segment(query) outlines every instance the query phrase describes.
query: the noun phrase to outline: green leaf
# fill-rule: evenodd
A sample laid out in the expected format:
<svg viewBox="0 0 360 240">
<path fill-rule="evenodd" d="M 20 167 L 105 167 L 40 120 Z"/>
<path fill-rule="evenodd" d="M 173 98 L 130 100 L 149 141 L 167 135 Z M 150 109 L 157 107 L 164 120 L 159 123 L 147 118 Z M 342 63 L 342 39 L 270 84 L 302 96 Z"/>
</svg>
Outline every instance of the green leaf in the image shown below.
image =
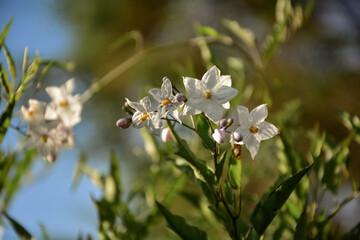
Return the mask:
<svg viewBox="0 0 360 240">
<path fill-rule="evenodd" d="M 114 184 L 115 191 L 112 200 L 113 198 L 113 202 L 116 203 L 120 201 L 120 198 L 122 191 L 121 181 L 119 163 L 118 165 L 118 160 L 114 151 L 111 151 L 110 156 L 110 162 L 111 160 L 110 169 L 110 174 Z"/>
<path fill-rule="evenodd" d="M 0 117 L 0 143 L 2 142 L 3 138 L 4 138 L 8 128 L 10 125 L 10 123 L 15 104 L 15 99 L 14 95 L 11 95 L 9 100 L 3 112 Z"/>
<path fill-rule="evenodd" d="M 3 45 L 5 39 L 12 23 L 13 19 L 13 17 L 12 17 L 3 30 L 0 35 L 0 50 Z"/>
<path fill-rule="evenodd" d="M 8 79 L 8 76 L 5 70 L 0 63 L 0 82 L 3 88 L 8 95 L 11 91 L 11 86 Z"/>
<path fill-rule="evenodd" d="M 329 190 L 336 194 L 338 190 L 340 183 L 341 175 L 342 175 L 340 170 L 349 159 L 349 151 L 348 147 L 351 142 L 353 136 L 351 133 L 347 138 L 343 140 L 341 144 L 335 149 L 335 152 L 331 159 L 325 163 L 324 170 L 324 174 L 322 180 L 321 178 L 322 183 L 326 185 Z"/>
<path fill-rule="evenodd" d="M 196 227 L 188 225 L 182 217 L 175 215 L 174 215 L 165 207 L 158 202 L 156 202 L 157 205 L 160 211 L 165 218 L 167 222 L 169 227 L 183 239 L 193 239 L 200 240 L 207 239 L 207 234 L 203 231 L 199 229 Z"/>
<path fill-rule="evenodd" d="M 50 234 L 49 233 L 44 224 L 40 223 L 39 225 L 42 233 L 42 239 L 47 240 L 51 240 Z"/>
<path fill-rule="evenodd" d="M 3 212 L 4 216 L 8 219 L 15 231 L 19 238 L 23 240 L 31 240 L 32 238 L 31 234 L 22 226 L 15 220 L 11 217 L 5 212 Z"/>
<path fill-rule="evenodd" d="M 215 143 L 211 136 L 211 126 L 209 126 L 208 122 L 202 114 L 199 114 L 197 117 L 197 128 L 196 128 L 200 136 L 202 137 L 203 141 L 205 141 L 206 145 L 210 147 L 212 151 L 214 151 Z"/>
<path fill-rule="evenodd" d="M 222 22 L 225 27 L 229 30 L 243 42 L 247 47 L 251 48 L 255 48 L 255 36 L 253 32 L 250 29 L 244 28 L 238 24 L 238 22 L 227 19 L 223 19 Z"/>
<path fill-rule="evenodd" d="M 294 235 L 294 240 L 299 240 L 306 239 L 307 237 L 307 228 L 308 222 L 307 207 L 307 203 L 305 203 L 303 210 L 303 211 L 300 217 L 297 221 L 297 224 Z"/>
<path fill-rule="evenodd" d="M 259 235 L 262 235 L 268 226 L 277 214 L 279 209 L 281 208 L 295 188 L 299 182 L 310 169 L 313 165 L 312 163 L 311 165 L 302 170 L 291 177 L 285 180 L 284 182 L 277 186 L 271 191 L 263 196 L 262 201 L 258 203 L 251 217 L 251 222 Z"/>
<path fill-rule="evenodd" d="M 16 79 L 16 70 L 15 66 L 14 61 L 10 53 L 4 43 L 3 45 L 3 49 L 7 63 L 9 70 L 10 74 L 14 80 L 15 77 Z"/>
<path fill-rule="evenodd" d="M 214 173 L 210 170 L 208 166 L 205 162 L 200 160 L 196 158 L 194 154 L 190 149 L 187 143 L 187 142 L 180 138 L 180 137 L 174 129 L 174 128 L 169 120 L 167 120 L 169 128 L 174 140 L 176 148 L 175 151 L 176 154 L 182 157 L 194 168 L 200 173 L 207 182 L 207 183 L 212 184 L 214 183 L 215 179 Z"/>
</svg>

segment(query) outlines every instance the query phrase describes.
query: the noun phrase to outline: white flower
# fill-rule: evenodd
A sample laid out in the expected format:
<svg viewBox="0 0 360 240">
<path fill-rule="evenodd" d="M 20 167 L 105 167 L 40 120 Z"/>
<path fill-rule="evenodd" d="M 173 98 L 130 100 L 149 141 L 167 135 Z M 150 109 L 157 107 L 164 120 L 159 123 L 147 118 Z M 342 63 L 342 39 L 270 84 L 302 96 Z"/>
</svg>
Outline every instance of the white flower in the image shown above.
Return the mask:
<svg viewBox="0 0 360 240">
<path fill-rule="evenodd" d="M 239 119 L 240 127 L 236 129 L 236 132 L 240 132 L 243 136 L 242 141 L 250 152 L 252 158 L 254 159 L 258 151 L 260 144 L 261 140 L 266 140 L 278 134 L 279 132 L 277 128 L 272 124 L 268 122 L 264 121 L 268 114 L 268 112 L 266 104 L 262 104 L 254 109 L 249 113 L 248 108 L 241 106 L 237 106 L 237 108 Z M 238 143 L 234 141 L 235 143 L 240 144 L 240 142 Z"/>
<path fill-rule="evenodd" d="M 213 134 L 212 135 L 213 139 L 219 144 L 223 143 L 224 142 L 226 137 L 226 133 L 224 129 L 217 129 L 219 128 L 215 129 Z"/>
<path fill-rule="evenodd" d="M 23 148 L 28 149 L 37 148 L 40 155 L 49 161 L 52 162 L 55 160 L 56 156 L 60 149 L 61 144 L 62 146 L 61 139 L 57 132 L 56 126 L 53 124 L 48 124 L 44 123 L 42 124 L 38 124 L 30 125 L 28 134 L 29 134 L 31 138 L 26 144 Z"/>
<path fill-rule="evenodd" d="M 229 101 L 237 95 L 238 91 L 231 87 L 231 79 L 229 75 L 224 76 L 220 76 L 220 70 L 215 66 L 214 66 L 204 74 L 201 81 L 197 79 L 186 77 L 183 79 L 185 87 L 190 96 L 184 108 L 184 115 L 194 115 L 199 113 L 204 112 L 206 116 L 214 122 L 216 122 L 220 120 L 224 112 L 224 108 L 229 109 L 230 107 Z"/>
<path fill-rule="evenodd" d="M 183 102 L 178 102 L 174 95 L 173 94 L 171 81 L 167 78 L 165 77 L 162 84 L 161 89 L 151 89 L 149 92 L 160 105 L 159 107 L 162 107 L 164 111 L 160 111 L 162 112 L 162 116 L 160 117 L 164 117 L 168 114 L 172 114 L 170 115 L 175 118 L 177 121 L 181 123 L 177 109 L 183 105 Z"/>
<path fill-rule="evenodd" d="M 140 100 L 140 103 L 134 102 L 132 102 L 126 98 L 126 100 L 130 107 L 131 107 L 137 111 L 133 114 L 132 121 L 132 126 L 136 128 L 141 128 L 145 126 L 149 131 L 157 135 L 161 134 L 160 133 L 160 128 L 163 128 L 164 124 L 161 120 L 160 112 L 157 112 L 151 111 L 151 103 L 149 97 L 144 97 L 144 98 Z"/>
<path fill-rule="evenodd" d="M 72 95 L 74 88 L 74 79 L 69 79 L 65 84 L 60 87 L 47 87 L 46 90 L 52 99 L 52 101 L 46 109 L 45 115 L 45 119 L 49 120 L 53 120 L 60 119 L 66 126 L 71 127 L 75 125 L 81 121 L 81 116 L 82 105 L 80 101 L 80 95 Z"/>
<path fill-rule="evenodd" d="M 29 102 L 29 107 L 27 110 L 23 105 L 21 108 L 19 112 L 22 121 L 32 123 L 43 122 L 44 120 L 44 116 L 46 107 L 46 103 L 45 102 L 41 102 L 37 100 L 33 99 L 30 99 Z"/>
</svg>

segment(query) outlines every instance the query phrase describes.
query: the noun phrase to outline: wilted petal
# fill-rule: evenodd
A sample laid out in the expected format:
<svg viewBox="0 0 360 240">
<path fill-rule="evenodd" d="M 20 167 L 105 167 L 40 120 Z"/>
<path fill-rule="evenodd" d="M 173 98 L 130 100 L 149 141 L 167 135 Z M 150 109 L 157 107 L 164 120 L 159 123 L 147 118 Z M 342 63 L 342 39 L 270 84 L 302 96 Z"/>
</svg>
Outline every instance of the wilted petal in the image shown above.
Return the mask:
<svg viewBox="0 0 360 240">
<path fill-rule="evenodd" d="M 250 116 L 252 119 L 254 124 L 258 124 L 264 121 L 268 114 L 268 112 L 266 104 L 262 104 L 255 108 L 250 112 Z"/>
</svg>

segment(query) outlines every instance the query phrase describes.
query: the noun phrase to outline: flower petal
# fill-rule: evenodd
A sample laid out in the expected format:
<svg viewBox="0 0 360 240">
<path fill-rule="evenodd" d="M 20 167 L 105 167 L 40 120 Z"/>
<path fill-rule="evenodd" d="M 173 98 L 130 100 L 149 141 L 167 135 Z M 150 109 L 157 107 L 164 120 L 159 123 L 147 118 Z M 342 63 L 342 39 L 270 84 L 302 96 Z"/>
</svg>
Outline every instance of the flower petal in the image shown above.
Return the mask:
<svg viewBox="0 0 360 240">
<path fill-rule="evenodd" d="M 221 104 L 216 101 L 212 100 L 207 102 L 206 108 L 204 112 L 207 117 L 211 119 L 214 123 L 218 121 L 222 118 L 224 110 L 224 109 Z"/>
<path fill-rule="evenodd" d="M 249 128 L 251 123 L 248 108 L 247 108 L 243 106 L 238 105 L 237 108 L 239 122 L 242 127 Z"/>
<path fill-rule="evenodd" d="M 46 91 L 53 100 L 57 100 L 62 99 L 64 98 L 63 94 L 60 88 L 58 87 L 48 87 L 45 89 Z"/>
<path fill-rule="evenodd" d="M 168 98 L 173 95 L 172 92 L 172 86 L 171 82 L 168 78 L 164 78 L 166 79 L 164 80 L 161 87 L 162 97 L 167 98 Z"/>
<path fill-rule="evenodd" d="M 228 102 L 223 104 L 222 103 L 223 108 L 228 109 L 230 109 L 230 103 Z"/>
<path fill-rule="evenodd" d="M 161 103 L 164 99 L 163 99 L 161 90 L 159 89 L 153 88 L 155 89 L 151 89 L 149 92 L 157 102 Z"/>
<path fill-rule="evenodd" d="M 260 145 L 260 141 L 254 137 L 250 134 L 246 134 L 244 137 L 243 141 L 245 144 L 245 145 L 249 151 L 251 155 L 252 159 L 254 159 L 257 154 Z"/>
<path fill-rule="evenodd" d="M 251 117 L 254 124 L 258 124 L 264 121 L 268 114 L 267 106 L 266 104 L 262 104 L 255 108 L 250 112 L 250 117 Z"/>
<path fill-rule="evenodd" d="M 214 66 L 208 70 L 203 76 L 201 81 L 203 82 L 207 90 L 210 90 L 214 88 L 220 80 L 220 70 L 215 66 Z"/>
<path fill-rule="evenodd" d="M 143 106 L 146 111 L 149 111 L 151 107 L 151 102 L 149 97 L 148 96 L 144 97 L 144 98 L 140 100 L 140 104 Z"/>
<path fill-rule="evenodd" d="M 71 94 L 73 91 L 75 87 L 75 82 L 74 78 L 71 78 L 63 85 L 66 93 L 69 94 Z"/>
<path fill-rule="evenodd" d="M 200 80 L 194 79 L 195 78 L 184 77 L 183 80 L 186 91 L 189 93 L 190 97 L 203 97 L 206 91 L 203 85 Z"/>
<path fill-rule="evenodd" d="M 232 82 L 231 77 L 230 75 L 222 75 L 224 76 L 220 76 L 220 80 L 218 84 L 220 86 L 227 86 L 231 87 Z"/>
<path fill-rule="evenodd" d="M 141 112 L 145 112 L 145 109 L 142 104 L 135 102 L 131 102 L 129 99 L 125 98 L 130 107 L 131 107 L 137 111 Z"/>
<path fill-rule="evenodd" d="M 235 89 L 227 86 L 223 86 L 219 88 L 218 88 L 216 92 L 214 94 L 213 98 L 217 100 L 216 101 L 222 104 L 223 104 L 229 101 L 237 95 L 238 91 L 238 90 Z"/>
<path fill-rule="evenodd" d="M 258 132 L 261 138 L 261 140 L 266 140 L 270 138 L 271 138 L 276 135 L 279 134 L 279 131 L 277 127 L 276 127 L 272 124 L 268 122 L 265 121 L 259 124 L 259 130 Z"/>
<path fill-rule="evenodd" d="M 204 101 L 203 98 L 193 98 L 195 97 L 188 99 L 185 106 L 183 110 L 183 114 L 186 115 L 193 115 L 198 114 L 204 111 L 206 106 Z"/>
</svg>

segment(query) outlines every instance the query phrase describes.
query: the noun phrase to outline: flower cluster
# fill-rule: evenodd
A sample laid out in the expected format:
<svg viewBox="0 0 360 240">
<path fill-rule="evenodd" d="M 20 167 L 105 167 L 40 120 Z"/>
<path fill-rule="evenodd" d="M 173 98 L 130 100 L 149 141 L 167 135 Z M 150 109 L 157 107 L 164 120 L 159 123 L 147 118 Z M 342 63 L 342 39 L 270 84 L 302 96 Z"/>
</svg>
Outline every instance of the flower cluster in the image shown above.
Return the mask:
<svg viewBox="0 0 360 240">
<path fill-rule="evenodd" d="M 257 107 L 249 113 L 248 108 L 241 106 L 237 106 L 239 122 L 238 127 L 233 133 L 227 130 L 233 123 L 233 119 L 222 119 L 225 109 L 229 109 L 230 105 L 229 101 L 237 95 L 238 91 L 231 87 L 232 81 L 229 75 L 221 76 L 220 71 L 215 65 L 204 74 L 201 80 L 188 77 L 183 77 L 183 82 L 186 90 L 189 96 L 188 98 L 175 87 L 168 78 L 164 77 L 161 89 L 151 89 L 149 92 L 159 104 L 158 108 L 152 110 L 150 98 L 146 97 L 137 102 L 133 102 L 127 99 L 123 109 L 133 117 L 129 118 L 122 118 L 117 121 L 116 125 L 120 128 L 124 129 L 132 126 L 136 128 L 146 127 L 152 133 L 159 136 L 162 130 L 161 138 L 165 143 L 172 138 L 169 129 L 164 127 L 164 119 L 170 119 L 175 123 L 182 124 L 180 117 L 188 115 L 194 115 L 204 113 L 206 117 L 214 123 L 218 124 L 219 128 L 214 130 L 212 136 L 218 145 L 226 141 L 226 132 L 231 135 L 230 142 L 234 145 L 234 149 L 240 149 L 239 145 L 245 145 L 250 152 L 253 159 L 259 150 L 260 141 L 268 139 L 279 133 L 278 129 L 270 123 L 264 121 L 268 114 L 266 105 L 264 104 Z M 236 156 L 242 153 L 234 151 Z"/>
<path fill-rule="evenodd" d="M 55 161 L 59 151 L 62 147 L 69 148 L 74 147 L 72 128 L 81 121 L 81 116 L 82 106 L 79 95 L 72 95 L 75 86 L 74 79 L 70 79 L 62 86 L 58 87 L 52 86 L 45 89 L 51 98 L 52 100 L 49 104 L 34 99 L 30 99 L 28 108 L 22 106 L 19 112 L 20 116 L 23 121 L 28 123 L 28 135 L 31 137 L 24 148 L 37 148 L 41 156 L 42 156 L 50 162 L 54 162 Z"/>
</svg>

